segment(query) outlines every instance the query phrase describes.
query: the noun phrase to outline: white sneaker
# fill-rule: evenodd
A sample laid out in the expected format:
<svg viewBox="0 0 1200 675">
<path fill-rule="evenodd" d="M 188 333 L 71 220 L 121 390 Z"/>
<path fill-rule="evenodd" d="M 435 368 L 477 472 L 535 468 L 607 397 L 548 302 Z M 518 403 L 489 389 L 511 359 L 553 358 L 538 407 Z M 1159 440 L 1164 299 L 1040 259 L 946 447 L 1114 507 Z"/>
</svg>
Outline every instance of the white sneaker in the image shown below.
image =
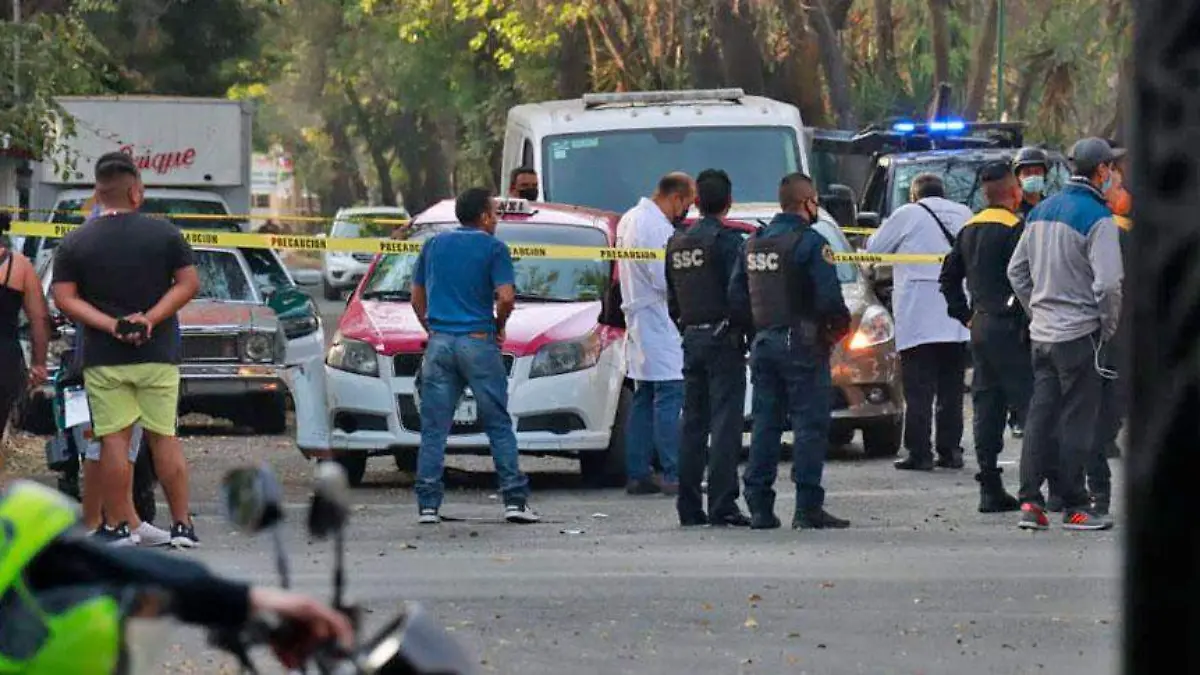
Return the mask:
<svg viewBox="0 0 1200 675">
<path fill-rule="evenodd" d="M 439 524 L 441 520 L 438 510 L 431 508 L 422 508 L 419 512 L 418 524 L 426 525 Z"/>
<path fill-rule="evenodd" d="M 506 505 L 504 511 L 506 521 L 510 523 L 519 524 L 528 524 L 540 522 L 540 516 L 535 512 L 525 503 L 515 503 Z"/>
<path fill-rule="evenodd" d="M 134 537 L 138 539 L 138 545 L 145 547 L 155 547 L 167 545 L 171 543 L 171 536 L 169 532 L 159 528 L 148 522 L 142 522 L 132 533 Z"/>
</svg>

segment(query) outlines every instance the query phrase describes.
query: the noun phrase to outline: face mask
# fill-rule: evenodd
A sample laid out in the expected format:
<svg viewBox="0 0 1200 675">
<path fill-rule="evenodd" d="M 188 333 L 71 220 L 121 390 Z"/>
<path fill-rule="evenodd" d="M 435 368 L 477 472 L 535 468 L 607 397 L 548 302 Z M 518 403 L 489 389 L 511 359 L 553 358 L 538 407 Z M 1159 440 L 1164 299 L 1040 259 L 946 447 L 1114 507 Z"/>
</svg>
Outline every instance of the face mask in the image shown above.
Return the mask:
<svg viewBox="0 0 1200 675">
<path fill-rule="evenodd" d="M 528 201 L 536 201 L 539 196 L 538 188 L 532 187 L 519 190 L 518 195 L 520 198 Z"/>
<path fill-rule="evenodd" d="M 1038 175 L 1026 176 L 1021 181 L 1021 187 L 1024 192 L 1030 194 L 1041 194 L 1045 188 L 1045 177 Z"/>
</svg>

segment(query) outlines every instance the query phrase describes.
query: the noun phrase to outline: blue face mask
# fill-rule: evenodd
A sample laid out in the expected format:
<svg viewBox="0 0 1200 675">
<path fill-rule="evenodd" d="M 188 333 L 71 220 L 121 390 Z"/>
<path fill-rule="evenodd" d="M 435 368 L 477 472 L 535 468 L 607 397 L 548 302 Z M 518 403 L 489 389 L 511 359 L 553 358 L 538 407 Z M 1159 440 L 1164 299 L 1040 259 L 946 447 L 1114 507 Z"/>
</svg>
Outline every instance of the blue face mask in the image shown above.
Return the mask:
<svg viewBox="0 0 1200 675">
<path fill-rule="evenodd" d="M 1021 181 L 1021 187 L 1023 191 L 1028 194 L 1040 194 L 1044 192 L 1045 186 L 1045 177 L 1040 175 L 1033 175 L 1025 177 Z"/>
<path fill-rule="evenodd" d="M 1102 184 L 1099 191 L 1103 194 L 1107 194 L 1112 188 L 1113 182 L 1113 175 L 1111 170 Z"/>
</svg>

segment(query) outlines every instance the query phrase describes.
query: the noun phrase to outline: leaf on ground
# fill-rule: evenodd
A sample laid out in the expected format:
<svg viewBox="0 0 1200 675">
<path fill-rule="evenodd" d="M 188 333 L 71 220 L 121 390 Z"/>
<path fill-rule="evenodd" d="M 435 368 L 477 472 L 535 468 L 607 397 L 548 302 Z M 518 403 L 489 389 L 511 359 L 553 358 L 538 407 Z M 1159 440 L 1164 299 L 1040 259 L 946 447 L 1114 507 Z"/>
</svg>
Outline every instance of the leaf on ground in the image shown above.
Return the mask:
<svg viewBox="0 0 1200 675">
<path fill-rule="evenodd" d="M 755 593 L 748 596 L 748 602 L 753 603 L 761 602 L 763 598 L 760 594 Z"/>
<path fill-rule="evenodd" d="M 744 623 L 743 626 L 748 629 L 754 629 L 760 625 L 754 617 L 748 617 Z"/>
<path fill-rule="evenodd" d="M 701 607 L 703 611 L 712 611 L 714 606 L 710 603 L 706 602 L 702 603 Z"/>
</svg>

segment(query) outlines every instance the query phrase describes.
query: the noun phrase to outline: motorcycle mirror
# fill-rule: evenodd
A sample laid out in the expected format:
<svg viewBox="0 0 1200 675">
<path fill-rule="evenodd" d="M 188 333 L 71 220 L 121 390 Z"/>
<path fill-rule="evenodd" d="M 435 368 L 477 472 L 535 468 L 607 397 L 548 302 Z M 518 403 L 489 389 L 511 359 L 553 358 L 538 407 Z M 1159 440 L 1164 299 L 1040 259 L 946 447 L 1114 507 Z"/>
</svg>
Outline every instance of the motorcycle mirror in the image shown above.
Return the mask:
<svg viewBox="0 0 1200 675">
<path fill-rule="evenodd" d="M 323 539 L 343 529 L 346 521 L 349 509 L 349 485 L 345 470 L 336 462 L 321 462 L 316 468 L 314 492 L 309 514 L 309 531 L 316 538 Z"/>
<path fill-rule="evenodd" d="M 228 520 L 241 531 L 249 533 L 258 533 L 271 527 L 282 520 L 282 490 L 272 472 L 267 468 L 244 467 L 232 470 L 226 474 L 222 481 L 221 487 L 222 499 Z"/>
</svg>

